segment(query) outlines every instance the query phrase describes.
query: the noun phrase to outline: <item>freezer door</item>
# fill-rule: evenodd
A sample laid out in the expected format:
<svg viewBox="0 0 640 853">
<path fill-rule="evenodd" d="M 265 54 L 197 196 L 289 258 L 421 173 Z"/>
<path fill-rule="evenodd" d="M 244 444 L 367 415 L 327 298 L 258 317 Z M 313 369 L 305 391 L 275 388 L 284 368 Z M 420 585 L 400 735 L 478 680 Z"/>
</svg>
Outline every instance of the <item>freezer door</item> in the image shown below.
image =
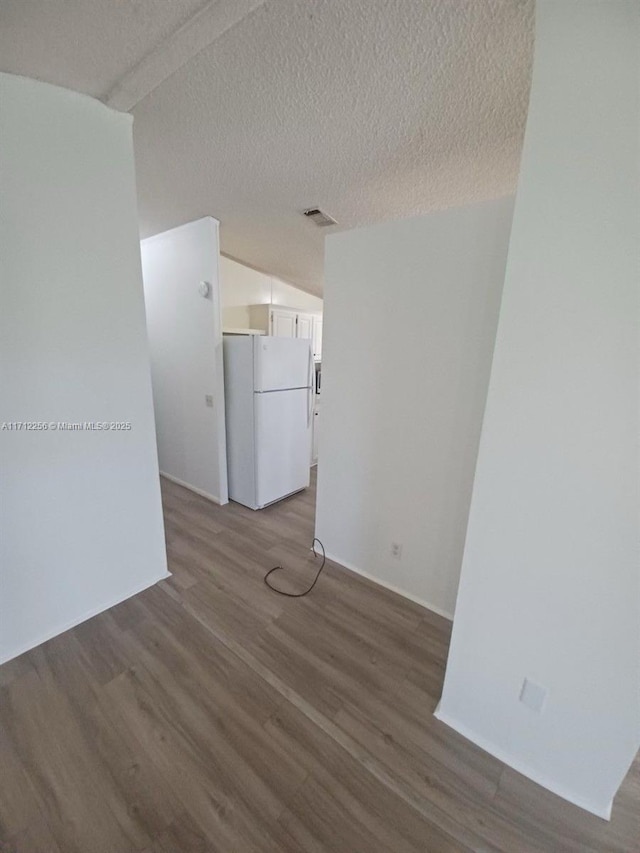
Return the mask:
<svg viewBox="0 0 640 853">
<path fill-rule="evenodd" d="M 254 394 L 256 481 L 256 495 L 259 508 L 309 486 L 310 476 L 310 453 L 311 429 L 307 388 Z"/>
<path fill-rule="evenodd" d="M 309 387 L 312 383 L 313 361 L 310 340 L 267 336 L 254 336 L 254 390 L 260 392 Z"/>
</svg>

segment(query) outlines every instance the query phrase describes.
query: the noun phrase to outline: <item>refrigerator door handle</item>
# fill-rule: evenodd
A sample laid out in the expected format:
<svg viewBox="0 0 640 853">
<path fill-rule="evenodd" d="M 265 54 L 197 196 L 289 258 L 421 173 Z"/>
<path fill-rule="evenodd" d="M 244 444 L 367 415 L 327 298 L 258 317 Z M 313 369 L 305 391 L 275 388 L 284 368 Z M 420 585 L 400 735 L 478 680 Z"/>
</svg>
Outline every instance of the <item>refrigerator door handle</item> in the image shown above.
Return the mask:
<svg viewBox="0 0 640 853">
<path fill-rule="evenodd" d="M 309 346 L 309 372 L 308 389 L 307 424 L 308 429 L 311 425 L 313 414 L 313 382 L 314 366 L 311 346 Z"/>
</svg>

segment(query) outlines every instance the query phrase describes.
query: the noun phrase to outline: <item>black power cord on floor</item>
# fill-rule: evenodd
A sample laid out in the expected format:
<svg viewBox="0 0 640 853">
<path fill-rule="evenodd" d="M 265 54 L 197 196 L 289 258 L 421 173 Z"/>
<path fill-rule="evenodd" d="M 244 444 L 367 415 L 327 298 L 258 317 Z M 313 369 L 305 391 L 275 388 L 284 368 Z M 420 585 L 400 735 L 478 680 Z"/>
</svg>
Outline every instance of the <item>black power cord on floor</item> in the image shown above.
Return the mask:
<svg viewBox="0 0 640 853">
<path fill-rule="evenodd" d="M 322 543 L 318 538 L 313 538 L 311 549 L 315 557 L 319 556 L 314 546 L 317 542 L 322 550 L 322 561 L 315 578 L 307 590 L 300 593 L 289 593 L 278 589 L 271 584 L 268 579 L 272 573 L 284 568 L 280 565 L 276 566 L 269 570 L 264 577 L 264 582 L 270 589 L 278 594 L 288 597 L 296 598 L 306 596 L 314 588 L 323 569 L 326 561 L 325 549 Z"/>
</svg>

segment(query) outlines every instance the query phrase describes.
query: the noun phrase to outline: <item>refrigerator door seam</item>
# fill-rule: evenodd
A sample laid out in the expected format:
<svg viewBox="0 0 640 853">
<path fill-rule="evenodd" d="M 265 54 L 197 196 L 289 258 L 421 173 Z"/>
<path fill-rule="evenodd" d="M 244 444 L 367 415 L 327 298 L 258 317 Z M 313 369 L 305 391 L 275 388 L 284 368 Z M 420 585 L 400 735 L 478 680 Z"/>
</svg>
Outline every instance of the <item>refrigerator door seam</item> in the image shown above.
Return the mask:
<svg viewBox="0 0 640 853">
<path fill-rule="evenodd" d="M 285 391 L 294 390 L 306 390 L 311 387 L 306 385 L 304 386 L 296 386 L 278 389 L 274 389 L 266 391 L 254 391 L 255 394 L 267 394 L 280 393 Z"/>
</svg>

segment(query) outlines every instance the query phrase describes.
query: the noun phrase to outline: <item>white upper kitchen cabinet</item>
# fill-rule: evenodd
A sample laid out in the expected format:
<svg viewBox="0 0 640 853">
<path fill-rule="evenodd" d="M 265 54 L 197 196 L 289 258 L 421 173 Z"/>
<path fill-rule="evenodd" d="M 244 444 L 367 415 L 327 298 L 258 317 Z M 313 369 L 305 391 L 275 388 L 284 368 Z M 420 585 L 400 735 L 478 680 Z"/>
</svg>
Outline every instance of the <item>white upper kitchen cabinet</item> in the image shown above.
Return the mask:
<svg viewBox="0 0 640 853">
<path fill-rule="evenodd" d="M 296 337 L 308 339 L 312 339 L 313 333 L 313 322 L 314 318 L 313 315 L 304 313 L 298 313 L 296 317 Z"/>
<path fill-rule="evenodd" d="M 313 312 L 302 312 L 295 309 L 267 304 L 249 306 L 249 316 L 251 328 L 261 330 L 270 336 L 304 338 L 312 341 L 313 355 L 316 361 L 321 358 L 322 344 L 322 314 Z"/>
<path fill-rule="evenodd" d="M 297 319 L 296 314 L 289 311 L 272 308 L 270 313 L 269 334 L 278 337 L 290 337 L 288 338 L 298 337 L 297 332 Z"/>
</svg>

